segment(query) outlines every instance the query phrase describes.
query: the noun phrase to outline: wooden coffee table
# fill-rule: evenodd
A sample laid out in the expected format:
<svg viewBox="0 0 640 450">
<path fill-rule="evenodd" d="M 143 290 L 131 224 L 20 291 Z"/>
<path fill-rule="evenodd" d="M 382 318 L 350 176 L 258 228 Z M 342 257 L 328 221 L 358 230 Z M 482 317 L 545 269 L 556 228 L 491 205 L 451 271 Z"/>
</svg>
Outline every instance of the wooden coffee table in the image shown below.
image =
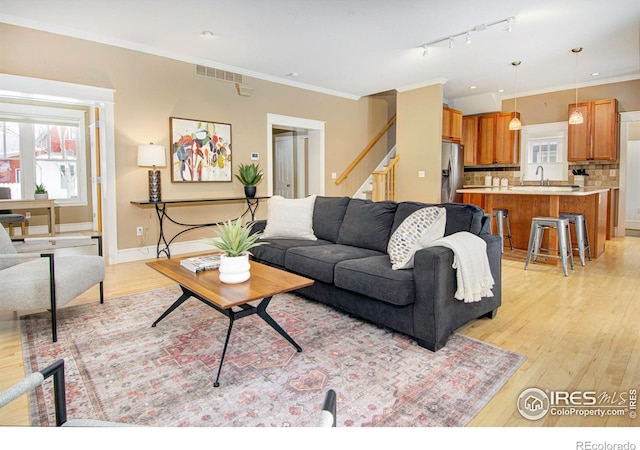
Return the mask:
<svg viewBox="0 0 640 450">
<path fill-rule="evenodd" d="M 230 320 L 226 338 L 214 386 L 219 387 L 219 379 L 233 324 L 236 319 L 256 314 L 293 345 L 300 353 L 302 349 L 279 325 L 266 311 L 268 305 L 273 295 L 294 290 L 311 285 L 315 281 L 279 269 L 251 261 L 251 276 L 249 280 L 238 284 L 226 284 L 219 281 L 219 270 L 210 270 L 194 273 L 180 266 L 180 258 L 150 262 L 146 264 L 179 284 L 184 293 L 152 324 L 153 328 L 165 317 L 187 300 L 192 297 L 196 299 L 227 316 Z M 250 305 L 249 302 L 260 300 L 257 306 Z"/>
</svg>

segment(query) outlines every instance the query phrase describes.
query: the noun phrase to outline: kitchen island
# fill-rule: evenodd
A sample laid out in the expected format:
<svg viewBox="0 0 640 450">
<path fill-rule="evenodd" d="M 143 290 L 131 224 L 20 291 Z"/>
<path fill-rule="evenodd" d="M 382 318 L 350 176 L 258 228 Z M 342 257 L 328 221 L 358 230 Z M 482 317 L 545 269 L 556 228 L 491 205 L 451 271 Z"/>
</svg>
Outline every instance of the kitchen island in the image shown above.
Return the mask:
<svg viewBox="0 0 640 450">
<path fill-rule="evenodd" d="M 505 208 L 509 210 L 513 244 L 515 249 L 527 250 L 531 227 L 532 218 L 540 216 L 551 217 L 558 217 L 560 213 L 584 214 L 586 219 L 592 257 L 597 258 L 604 254 L 608 223 L 608 200 L 610 188 L 604 187 L 594 187 L 572 188 L 568 186 L 513 186 L 509 187 L 489 187 L 458 189 L 457 193 L 463 193 L 463 202 L 474 204 L 484 209 L 486 213 L 491 214 L 494 208 Z M 554 232 L 546 233 L 548 241 L 542 246 L 557 250 L 557 236 Z M 572 241 L 575 247 L 575 234 L 572 227 Z M 493 218 L 493 229 L 496 230 L 495 218 Z"/>
</svg>

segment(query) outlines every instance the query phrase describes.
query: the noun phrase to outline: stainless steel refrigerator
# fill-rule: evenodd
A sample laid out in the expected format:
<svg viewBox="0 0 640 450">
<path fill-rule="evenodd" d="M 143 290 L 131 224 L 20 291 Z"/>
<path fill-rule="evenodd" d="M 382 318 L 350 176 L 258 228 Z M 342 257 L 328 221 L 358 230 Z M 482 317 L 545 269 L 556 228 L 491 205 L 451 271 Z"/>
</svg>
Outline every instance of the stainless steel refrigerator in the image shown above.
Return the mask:
<svg viewBox="0 0 640 450">
<path fill-rule="evenodd" d="M 458 194 L 456 191 L 463 188 L 464 172 L 464 158 L 463 147 L 459 144 L 448 142 L 442 142 L 442 156 L 441 202 L 455 202 L 460 203 L 464 200 L 462 194 Z"/>
</svg>

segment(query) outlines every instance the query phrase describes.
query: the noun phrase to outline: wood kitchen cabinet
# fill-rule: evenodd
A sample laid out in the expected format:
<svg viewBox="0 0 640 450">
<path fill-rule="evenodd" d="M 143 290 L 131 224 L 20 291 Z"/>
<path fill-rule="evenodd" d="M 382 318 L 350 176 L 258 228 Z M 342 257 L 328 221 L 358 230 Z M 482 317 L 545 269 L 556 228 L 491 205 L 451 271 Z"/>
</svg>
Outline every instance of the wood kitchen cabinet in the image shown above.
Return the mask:
<svg viewBox="0 0 640 450">
<path fill-rule="evenodd" d="M 509 125 L 515 114 L 507 111 L 507 113 L 498 113 L 496 128 L 496 138 L 495 153 L 496 163 L 511 164 L 518 164 L 520 161 L 520 130 L 515 131 L 509 130 Z M 518 118 L 520 118 L 520 113 L 515 113 Z"/>
<path fill-rule="evenodd" d="M 462 111 L 444 106 L 443 111 L 442 139 L 443 141 L 460 143 L 462 134 Z"/>
<path fill-rule="evenodd" d="M 511 131 L 508 127 L 509 123 L 513 117 L 513 113 L 509 112 L 505 113 L 497 113 L 478 116 L 478 137 L 477 164 L 481 165 L 488 164 L 515 164 L 519 163 L 520 151 L 520 131 Z M 519 119 L 519 113 L 516 113 Z"/>
<path fill-rule="evenodd" d="M 478 117 L 478 140 L 477 163 L 481 165 L 488 164 L 493 164 L 495 161 L 495 132 L 497 120 L 497 115 L 493 114 L 489 115 L 485 115 Z"/>
<path fill-rule="evenodd" d="M 462 119 L 462 130 L 461 143 L 464 149 L 464 165 L 477 165 L 478 133 L 478 116 L 464 116 Z"/>
<path fill-rule="evenodd" d="M 587 161 L 591 160 L 616 161 L 618 157 L 618 103 L 616 98 L 589 102 L 578 103 L 577 108 L 583 115 L 584 121 L 581 125 L 568 125 L 568 161 Z M 576 108 L 576 104 L 570 104 L 568 110 L 569 116 Z"/>
</svg>

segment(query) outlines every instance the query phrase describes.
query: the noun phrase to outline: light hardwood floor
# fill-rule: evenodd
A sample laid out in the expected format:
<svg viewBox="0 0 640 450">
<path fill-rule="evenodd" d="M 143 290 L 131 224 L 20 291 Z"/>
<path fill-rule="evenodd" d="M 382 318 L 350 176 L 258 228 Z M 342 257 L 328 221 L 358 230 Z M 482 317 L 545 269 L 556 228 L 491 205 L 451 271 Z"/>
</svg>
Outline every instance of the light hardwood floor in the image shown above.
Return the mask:
<svg viewBox="0 0 640 450">
<path fill-rule="evenodd" d="M 614 238 L 606 243 L 606 255 L 581 267 L 578 262 L 569 277 L 564 277 L 561 268 L 543 264 L 531 265 L 524 271 L 522 254 L 506 252 L 503 261 L 503 300 L 496 318 L 479 320 L 459 330 L 463 334 L 527 356 L 524 363 L 490 402 L 471 422 L 470 426 L 513 427 L 532 426 L 593 427 L 615 426 L 636 427 L 640 425 L 640 419 L 630 419 L 628 414 L 618 417 L 547 416 L 535 422 L 522 418 L 516 408 L 517 398 L 525 388 L 536 387 L 551 391 L 593 391 L 613 394 L 640 388 L 640 237 Z M 170 281 L 146 266 L 144 261 L 107 266 L 105 286 L 106 299 L 171 285 Z M 14 315 L 10 313 L 0 315 L 0 391 L 24 376 L 19 324 Z M 0 425 L 20 425 L 29 423 L 25 396 L 0 410 Z M 70 304 L 97 301 L 97 289 L 92 289 Z"/>
</svg>

